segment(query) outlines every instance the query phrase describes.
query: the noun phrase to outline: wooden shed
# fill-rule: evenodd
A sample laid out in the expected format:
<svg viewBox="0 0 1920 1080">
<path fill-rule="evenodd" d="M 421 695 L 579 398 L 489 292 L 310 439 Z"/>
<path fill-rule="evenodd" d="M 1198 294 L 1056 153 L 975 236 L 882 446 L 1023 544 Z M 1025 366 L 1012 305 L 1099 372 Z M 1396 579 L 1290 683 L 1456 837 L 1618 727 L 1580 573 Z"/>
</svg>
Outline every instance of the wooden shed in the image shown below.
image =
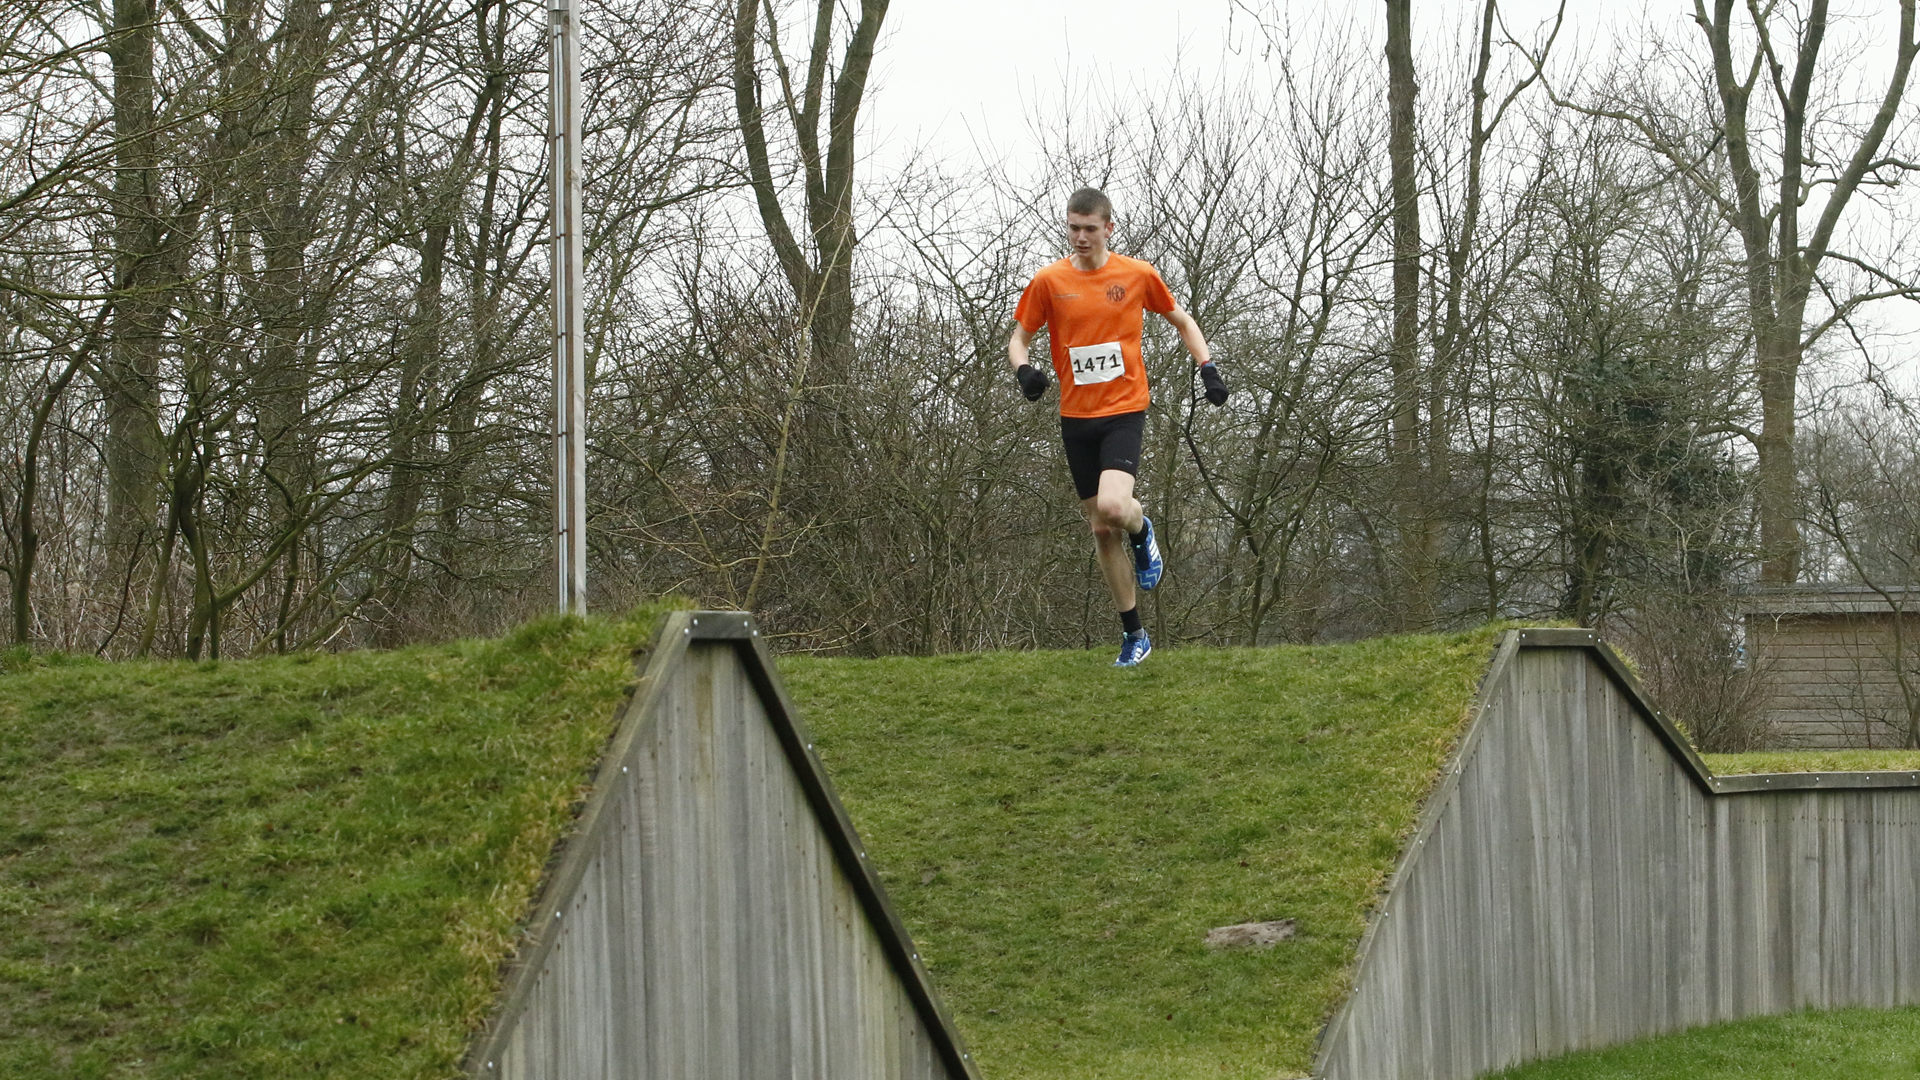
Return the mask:
<svg viewBox="0 0 1920 1080">
<path fill-rule="evenodd" d="M 1762 668 L 1771 687 L 1767 716 L 1783 744 L 1821 748 L 1913 747 L 1920 732 L 1920 587 L 1871 588 L 1863 585 L 1826 584 L 1754 589 L 1740 600 L 1749 660 Z"/>
<path fill-rule="evenodd" d="M 766 646 L 744 613 L 708 611 L 673 614 L 656 636 L 643 678 L 600 765 L 593 791 L 544 888 L 497 1014 L 470 1048 L 466 1070 L 477 1080 L 737 1080 L 796 1077 L 848 1080 L 969 1080 L 977 1074 L 779 682 Z"/>
</svg>

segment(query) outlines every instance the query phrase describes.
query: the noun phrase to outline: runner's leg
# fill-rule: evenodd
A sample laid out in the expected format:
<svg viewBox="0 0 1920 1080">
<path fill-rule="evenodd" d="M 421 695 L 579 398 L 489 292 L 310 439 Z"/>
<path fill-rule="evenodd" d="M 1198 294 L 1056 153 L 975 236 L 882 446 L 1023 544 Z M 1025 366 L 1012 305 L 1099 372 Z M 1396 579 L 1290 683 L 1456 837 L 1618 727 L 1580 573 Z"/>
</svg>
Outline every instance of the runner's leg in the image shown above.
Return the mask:
<svg viewBox="0 0 1920 1080">
<path fill-rule="evenodd" d="M 1124 471 L 1110 469 L 1100 472 L 1098 494 L 1082 500 L 1083 513 L 1087 518 L 1095 540 L 1097 557 L 1117 612 L 1131 611 L 1136 604 L 1134 561 L 1128 535 L 1143 528 L 1143 512 L 1140 502 L 1133 497 L 1134 476 Z"/>
<path fill-rule="evenodd" d="M 1136 544 L 1131 534 L 1146 527 L 1140 503 L 1132 495 L 1145 415 L 1125 414 L 1114 417 L 1085 419 L 1062 417 L 1062 436 L 1070 471 L 1096 546 L 1096 557 L 1118 614 L 1123 634 L 1120 654 L 1114 666 L 1126 668 L 1138 665 L 1151 652 L 1151 643 L 1142 625 L 1136 603 L 1136 587 L 1151 587 L 1137 569 Z"/>
</svg>

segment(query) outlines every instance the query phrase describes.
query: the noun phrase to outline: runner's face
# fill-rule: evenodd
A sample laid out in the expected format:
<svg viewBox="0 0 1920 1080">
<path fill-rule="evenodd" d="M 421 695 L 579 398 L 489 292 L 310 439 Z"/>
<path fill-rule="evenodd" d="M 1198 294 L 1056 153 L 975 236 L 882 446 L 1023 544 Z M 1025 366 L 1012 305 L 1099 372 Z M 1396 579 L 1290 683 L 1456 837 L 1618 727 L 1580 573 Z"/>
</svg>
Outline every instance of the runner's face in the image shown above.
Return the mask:
<svg viewBox="0 0 1920 1080">
<path fill-rule="evenodd" d="M 1074 254 L 1081 257 L 1096 258 L 1107 250 L 1107 244 L 1114 227 L 1112 222 L 1097 214 L 1080 214 L 1069 212 L 1066 216 L 1070 243 Z"/>
</svg>

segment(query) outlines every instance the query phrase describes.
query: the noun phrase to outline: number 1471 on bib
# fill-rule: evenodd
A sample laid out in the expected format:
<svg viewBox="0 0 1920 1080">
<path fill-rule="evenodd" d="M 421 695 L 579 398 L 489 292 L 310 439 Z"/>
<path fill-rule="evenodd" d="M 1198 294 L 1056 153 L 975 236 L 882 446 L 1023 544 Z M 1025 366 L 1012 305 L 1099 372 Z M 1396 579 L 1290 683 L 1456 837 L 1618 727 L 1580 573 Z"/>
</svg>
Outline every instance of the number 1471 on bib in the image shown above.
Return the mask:
<svg viewBox="0 0 1920 1080">
<path fill-rule="evenodd" d="M 1118 341 L 1093 345 L 1073 347 L 1068 349 L 1071 368 L 1076 385 L 1088 385 L 1110 381 L 1124 374 L 1125 366 L 1122 350 Z"/>
</svg>

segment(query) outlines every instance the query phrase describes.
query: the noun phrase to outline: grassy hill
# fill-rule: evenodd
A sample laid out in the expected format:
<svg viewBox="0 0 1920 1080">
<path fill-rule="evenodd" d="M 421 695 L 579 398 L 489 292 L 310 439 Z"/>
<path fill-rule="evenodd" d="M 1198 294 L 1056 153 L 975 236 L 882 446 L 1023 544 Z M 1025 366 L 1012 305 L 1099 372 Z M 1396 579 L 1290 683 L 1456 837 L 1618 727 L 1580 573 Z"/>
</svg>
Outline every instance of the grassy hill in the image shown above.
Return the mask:
<svg viewBox="0 0 1920 1080">
<path fill-rule="evenodd" d="M 1304 1075 L 1321 1022 L 1341 996 L 1367 909 L 1459 729 L 1497 640 L 1491 630 L 1465 636 L 1388 638 L 1339 647 L 1162 651 L 1136 672 L 1114 670 L 1105 652 L 1032 652 L 884 660 L 786 659 L 782 673 L 897 905 L 984 1072 L 992 1080 L 1246 1078 Z M 1264 952 L 1209 952 L 1201 941 L 1211 926 L 1293 917 L 1298 937 Z"/>
<path fill-rule="evenodd" d="M 658 613 L 622 620 L 540 622 L 504 639 L 388 652 L 227 662 L 114 664 L 0 653 L 0 1073 L 10 1077 L 447 1077 L 497 989 L 499 965 L 631 683 L 631 653 Z M 1049 652 L 867 661 L 790 659 L 782 665 L 825 759 L 988 1077 L 1267 1077 L 1305 1071 L 1320 1019 L 1338 998 L 1365 913 L 1461 721 L 1495 640 L 1489 632 L 1311 649 L 1161 651 L 1140 671 L 1114 671 L 1105 653 Z M 1299 937 L 1268 952 L 1212 953 L 1199 944 L 1212 925 L 1296 918 Z"/>
<path fill-rule="evenodd" d="M 631 681 L 632 646 L 653 628 L 654 612 L 623 622 L 545 621 L 500 640 L 404 650 L 213 663 L 97 663 L 9 654 L 0 682 L 0 975 L 0 1074 L 11 1078 L 176 1077 L 442 1078 L 453 1074 L 470 1029 L 492 1004 L 498 966 Z"/>
</svg>

